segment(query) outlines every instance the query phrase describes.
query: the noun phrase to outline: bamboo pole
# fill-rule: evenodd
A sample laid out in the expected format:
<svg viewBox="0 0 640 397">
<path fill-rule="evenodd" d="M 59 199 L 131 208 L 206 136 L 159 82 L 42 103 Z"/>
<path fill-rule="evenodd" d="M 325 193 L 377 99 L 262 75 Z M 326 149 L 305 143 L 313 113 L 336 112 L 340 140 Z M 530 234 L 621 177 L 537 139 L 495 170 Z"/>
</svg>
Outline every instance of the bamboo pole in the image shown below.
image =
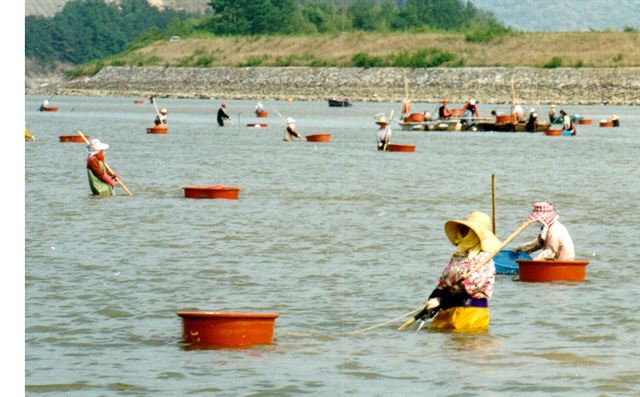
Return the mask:
<svg viewBox="0 0 640 397">
<path fill-rule="evenodd" d="M 491 178 L 492 182 L 492 230 L 494 235 L 496 235 L 496 196 L 495 177 L 495 173 L 493 173 Z"/>
</svg>

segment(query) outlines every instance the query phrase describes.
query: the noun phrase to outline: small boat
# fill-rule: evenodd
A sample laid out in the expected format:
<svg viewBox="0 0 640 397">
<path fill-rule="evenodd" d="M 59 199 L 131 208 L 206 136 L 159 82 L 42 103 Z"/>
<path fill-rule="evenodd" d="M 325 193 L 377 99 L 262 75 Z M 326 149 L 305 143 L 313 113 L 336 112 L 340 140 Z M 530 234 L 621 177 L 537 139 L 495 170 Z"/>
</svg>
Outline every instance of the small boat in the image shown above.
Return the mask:
<svg viewBox="0 0 640 397">
<path fill-rule="evenodd" d="M 268 127 L 268 123 L 250 123 L 246 124 L 247 127 L 258 128 Z"/>
<path fill-rule="evenodd" d="M 410 145 L 392 144 L 388 144 L 387 147 L 387 151 L 392 152 L 415 152 L 416 146 L 414 145 Z"/>
<path fill-rule="evenodd" d="M 316 134 L 312 135 L 307 135 L 306 137 L 306 141 L 313 142 L 330 142 L 331 140 L 331 134 Z"/>
<path fill-rule="evenodd" d="M 268 116 L 268 112 L 264 111 L 256 111 L 256 117 L 259 118 L 267 118 Z"/>
<path fill-rule="evenodd" d="M 59 136 L 59 141 L 63 143 L 86 143 L 82 136 L 78 135 L 66 135 L 64 136 Z M 89 140 L 91 136 L 85 135 L 86 139 Z"/>
<path fill-rule="evenodd" d="M 146 132 L 149 134 L 167 134 L 168 132 L 168 126 L 165 124 L 160 124 L 150 128 L 147 128 Z"/>
<path fill-rule="evenodd" d="M 279 315 L 275 313 L 233 313 L 211 312 L 178 312 L 177 315 L 183 319 L 183 329 L 182 336 L 183 342 L 200 346 L 223 347 L 237 347 L 261 344 L 271 344 L 273 340 L 275 321 Z"/>
<path fill-rule="evenodd" d="M 58 107 L 54 107 L 52 106 L 50 107 L 42 107 L 41 106 L 40 111 L 49 112 L 56 112 L 58 111 Z"/>
<path fill-rule="evenodd" d="M 216 185 L 214 186 L 187 186 L 183 187 L 185 196 L 186 198 L 201 199 L 230 199 L 237 200 L 239 196 L 239 187 Z"/>
<path fill-rule="evenodd" d="M 524 260 L 520 259 L 515 261 L 520 265 L 518 271 L 520 281 L 535 282 L 564 281 L 585 281 L 586 266 L 590 263 L 588 261 L 574 260 L 559 261 L 551 260 Z"/>
<path fill-rule="evenodd" d="M 590 125 L 592 124 L 592 120 L 590 119 L 581 119 L 577 121 L 577 124 L 584 125 Z"/>
<path fill-rule="evenodd" d="M 613 127 L 613 121 L 600 120 L 599 125 L 601 127 Z"/>
<path fill-rule="evenodd" d="M 337 99 L 330 98 L 332 99 L 328 99 L 329 107 L 348 107 L 352 106 L 352 103 L 351 103 L 346 99 L 343 100 Z"/>
<path fill-rule="evenodd" d="M 532 259 L 530 255 L 520 251 L 515 251 L 507 249 L 503 249 L 495 255 L 493 259 L 494 261 L 496 272 L 498 274 L 518 274 L 518 265 L 516 261 L 520 259 L 528 260 Z"/>
</svg>

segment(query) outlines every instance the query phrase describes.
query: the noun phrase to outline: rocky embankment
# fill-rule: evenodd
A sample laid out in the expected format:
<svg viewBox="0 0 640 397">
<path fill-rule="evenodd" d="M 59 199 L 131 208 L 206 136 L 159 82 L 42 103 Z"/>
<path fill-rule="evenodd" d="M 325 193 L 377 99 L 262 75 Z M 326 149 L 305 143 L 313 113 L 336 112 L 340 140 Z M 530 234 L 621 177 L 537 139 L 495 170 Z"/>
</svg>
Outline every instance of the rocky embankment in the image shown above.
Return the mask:
<svg viewBox="0 0 640 397">
<path fill-rule="evenodd" d="M 640 105 L 640 68 L 561 68 L 549 69 L 527 68 L 440 68 L 418 69 L 388 68 L 353 68 L 265 67 L 243 68 L 117 67 L 105 67 L 96 75 L 29 90 L 29 94 L 81 95 L 96 96 L 160 96 L 190 98 L 304 100 L 324 100 L 332 96 L 346 97 L 353 101 L 400 101 L 405 95 L 404 79 L 406 75 L 410 97 L 415 102 L 435 103 L 446 97 L 453 103 L 460 103 L 472 97 L 483 103 L 512 103 L 512 80 L 517 102 L 525 103 Z"/>
</svg>

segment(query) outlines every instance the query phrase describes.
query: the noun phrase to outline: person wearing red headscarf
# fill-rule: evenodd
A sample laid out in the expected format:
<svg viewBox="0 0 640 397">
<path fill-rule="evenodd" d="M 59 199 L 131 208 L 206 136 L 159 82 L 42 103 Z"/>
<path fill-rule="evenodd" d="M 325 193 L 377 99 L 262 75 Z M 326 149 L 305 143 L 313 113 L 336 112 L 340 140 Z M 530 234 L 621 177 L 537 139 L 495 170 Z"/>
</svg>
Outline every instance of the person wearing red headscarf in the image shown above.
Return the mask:
<svg viewBox="0 0 640 397">
<path fill-rule="evenodd" d="M 533 209 L 527 219 L 529 221 L 538 223 L 541 227 L 541 232 L 537 238 L 529 242 L 516 247 L 514 251 L 519 251 L 527 253 L 531 253 L 538 250 L 543 250 L 533 259 L 538 260 L 573 260 L 575 257 L 575 250 L 573 241 L 566 227 L 558 221 L 559 216 L 551 203 L 545 202 L 533 203 Z"/>
</svg>

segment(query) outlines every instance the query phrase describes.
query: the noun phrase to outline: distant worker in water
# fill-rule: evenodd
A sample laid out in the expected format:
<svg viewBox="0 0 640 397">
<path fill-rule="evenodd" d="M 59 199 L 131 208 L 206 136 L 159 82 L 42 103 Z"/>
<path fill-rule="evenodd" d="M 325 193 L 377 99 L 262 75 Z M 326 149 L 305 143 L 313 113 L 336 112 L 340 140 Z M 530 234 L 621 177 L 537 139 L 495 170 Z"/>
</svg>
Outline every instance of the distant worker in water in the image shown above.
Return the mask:
<svg viewBox="0 0 640 397">
<path fill-rule="evenodd" d="M 448 102 L 447 98 L 442 100 L 442 104 L 439 108 L 438 111 L 438 115 L 440 119 L 446 119 L 450 118 L 452 114 L 450 110 L 447 108 Z"/>
<path fill-rule="evenodd" d="M 88 178 L 91 191 L 94 195 L 111 196 L 115 195 L 114 188 L 118 179 L 118 175 L 114 173 L 113 174 L 107 166 L 106 168 L 104 151 L 108 149 L 109 145 L 101 142 L 97 139 L 92 139 L 87 147 L 88 151 L 87 166 Z"/>
<path fill-rule="evenodd" d="M 525 118 L 524 111 L 521 105 L 517 104 L 516 104 L 512 107 L 511 114 L 516 117 L 516 122 L 525 122 Z"/>
<path fill-rule="evenodd" d="M 50 105 L 48 100 L 44 100 L 38 110 L 41 111 L 45 111 L 49 109 L 50 109 Z"/>
<path fill-rule="evenodd" d="M 537 238 L 527 243 L 517 246 L 514 250 L 527 253 L 531 253 L 538 250 L 543 250 L 533 259 L 538 260 L 573 260 L 575 257 L 574 243 L 566 227 L 558 220 L 559 216 L 551 203 L 545 202 L 533 203 L 533 209 L 527 219 L 540 225 L 541 231 Z"/>
<path fill-rule="evenodd" d="M 620 122 L 618 117 L 617 115 L 613 115 L 611 118 L 612 124 L 613 122 L 613 127 L 618 127 L 620 126 Z"/>
<path fill-rule="evenodd" d="M 480 116 L 476 101 L 476 100 L 472 98 L 464 104 L 463 108 L 463 117 L 465 118 L 464 123 L 464 129 L 469 129 L 475 131 L 476 129 L 474 118 L 478 118 Z"/>
<path fill-rule="evenodd" d="M 219 125 L 220 126 L 224 126 L 224 120 L 230 120 L 230 116 L 227 112 L 227 105 L 224 101 L 220 106 L 217 113 L 217 121 Z"/>
<path fill-rule="evenodd" d="M 525 126 L 525 130 L 528 132 L 535 132 L 536 130 L 537 124 L 537 120 L 538 116 L 536 110 L 532 107 L 529 111 L 529 115 Z"/>
<path fill-rule="evenodd" d="M 424 309 L 415 316 L 416 320 L 424 320 L 435 316 L 431 324 L 431 329 L 465 331 L 482 331 L 488 328 L 490 319 L 489 314 L 489 300 L 493 293 L 496 272 L 494 262 L 491 258 L 500 248 L 501 244 L 499 240 L 492 232 L 492 222 L 490 216 L 482 212 L 471 212 L 465 220 L 450 220 L 445 223 L 444 230 L 450 242 L 455 246 L 455 250 L 443 271 L 434 290 L 428 297 Z"/>
<path fill-rule="evenodd" d="M 297 138 L 300 140 L 304 140 L 304 137 L 296 130 L 295 123 L 295 119 L 288 117 L 286 120 L 287 123 L 283 140 L 289 142 L 293 139 L 293 137 Z"/>
<path fill-rule="evenodd" d="M 556 111 L 555 105 L 551 105 L 548 114 L 549 118 L 549 122 L 552 124 L 556 124 L 561 122 L 561 118 L 557 116 Z"/>
<path fill-rule="evenodd" d="M 167 124 L 167 120 L 168 112 L 166 108 L 162 108 L 156 116 L 154 123 L 156 125 L 165 125 Z"/>
<path fill-rule="evenodd" d="M 576 131 L 574 123 L 569 115 L 563 110 L 561 110 L 560 113 L 562 120 L 563 131 L 562 134 L 565 135 L 576 135 Z"/>
<path fill-rule="evenodd" d="M 265 111 L 264 107 L 261 102 L 258 102 L 257 106 L 256 104 L 255 112 L 258 116 Z"/>
<path fill-rule="evenodd" d="M 376 117 L 375 122 L 379 127 L 377 131 L 377 149 L 380 151 L 384 151 L 388 150 L 388 146 L 390 142 L 392 133 L 391 129 L 389 125 L 389 121 L 386 119 L 384 115 L 380 115 Z"/>
</svg>

